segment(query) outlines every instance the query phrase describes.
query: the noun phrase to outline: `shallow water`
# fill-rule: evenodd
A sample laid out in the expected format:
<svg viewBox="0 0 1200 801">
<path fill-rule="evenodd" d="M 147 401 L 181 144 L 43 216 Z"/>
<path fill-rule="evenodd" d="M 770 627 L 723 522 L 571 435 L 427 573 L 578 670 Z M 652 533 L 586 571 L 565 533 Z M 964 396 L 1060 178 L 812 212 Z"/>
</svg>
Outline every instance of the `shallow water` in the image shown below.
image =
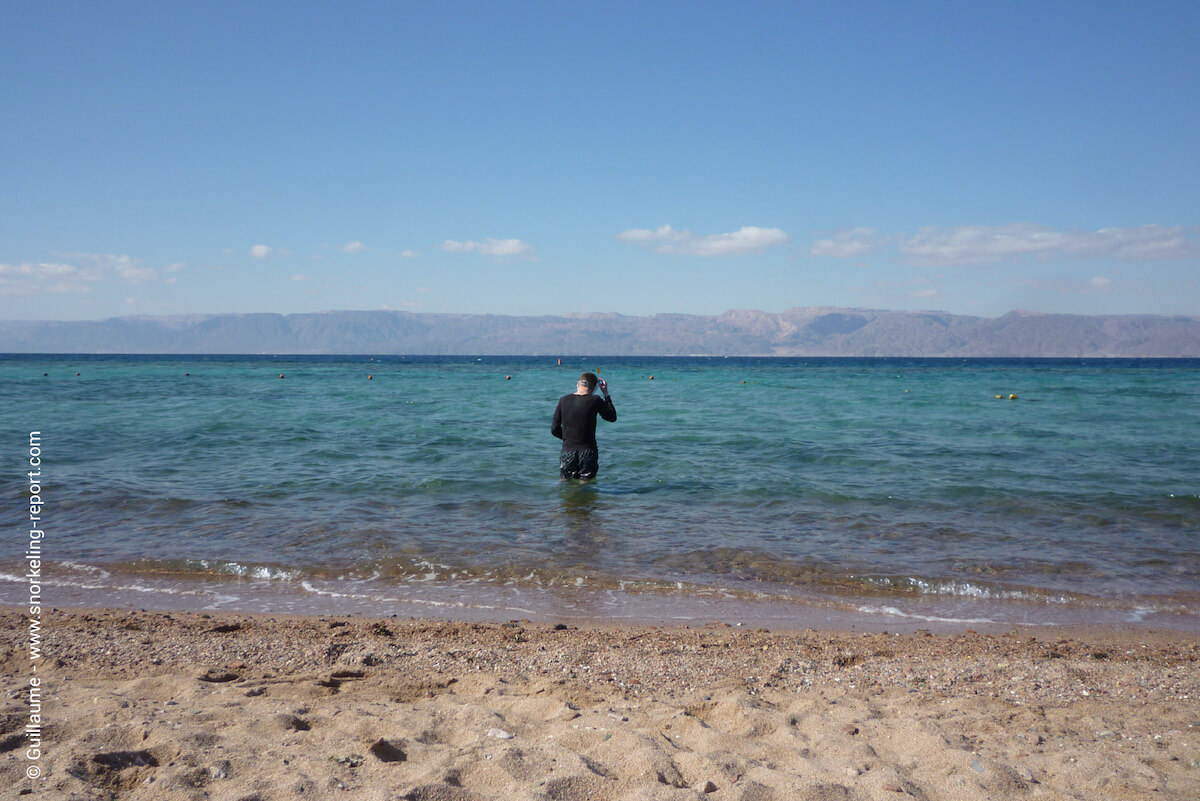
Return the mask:
<svg viewBox="0 0 1200 801">
<path fill-rule="evenodd" d="M 1137 622 L 1200 629 L 1200 459 L 1193 444 L 1200 419 L 1200 360 L 1006 360 L 595 358 L 536 358 L 0 356 L 0 395 L 11 480 L 24 489 L 28 431 L 42 432 L 46 593 L 63 601 L 102 602 L 421 614 L 423 608 L 544 615 L 709 618 L 760 608 L 850 610 L 884 619 L 1016 622 Z M 599 425 L 601 478 L 588 486 L 559 482 L 549 414 L 583 368 L 609 379 L 620 420 Z M 22 604 L 27 498 L 11 492 L 0 503 L 12 533 L 0 543 L 0 601 Z"/>
</svg>

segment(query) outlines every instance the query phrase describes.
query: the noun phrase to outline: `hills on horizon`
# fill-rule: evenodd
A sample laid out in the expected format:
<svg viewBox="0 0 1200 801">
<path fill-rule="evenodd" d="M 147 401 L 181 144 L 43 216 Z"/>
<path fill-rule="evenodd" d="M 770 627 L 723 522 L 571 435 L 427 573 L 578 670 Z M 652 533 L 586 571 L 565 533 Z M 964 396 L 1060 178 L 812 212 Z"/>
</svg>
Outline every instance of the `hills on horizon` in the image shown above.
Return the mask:
<svg viewBox="0 0 1200 801">
<path fill-rule="evenodd" d="M 1115 315 L 1089 316 L 1015 311 L 994 319 L 938 312 L 911 312 L 810 306 L 777 313 L 738 309 L 717 315 L 662 314 L 639 316 L 602 313 L 532 316 L 480 315 L 382 311 L 341 311 L 288 314 L 256 313 L 118 317 L 95 321 L 0 321 L 0 352 L 15 353 L 530 355 L 624 355 L 986 357 L 1200 357 L 1200 316 Z"/>
</svg>

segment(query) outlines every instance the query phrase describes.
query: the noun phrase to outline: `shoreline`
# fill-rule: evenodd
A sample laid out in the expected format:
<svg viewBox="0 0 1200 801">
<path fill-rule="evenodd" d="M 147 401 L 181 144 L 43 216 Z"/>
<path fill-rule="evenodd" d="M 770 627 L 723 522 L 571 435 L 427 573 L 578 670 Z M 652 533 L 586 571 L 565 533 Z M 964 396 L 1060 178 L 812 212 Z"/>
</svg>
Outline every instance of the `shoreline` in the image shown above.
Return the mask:
<svg viewBox="0 0 1200 801">
<path fill-rule="evenodd" d="M 454 621 L 396 617 L 318 616 L 58 607 L 44 615 L 45 743 L 41 779 L 28 780 L 20 728 L 28 666 L 26 610 L 5 606 L 2 662 L 5 687 L 0 777 L 47 798 L 219 799 L 333 798 L 728 799 L 981 799 L 1030 797 L 1189 798 L 1200 781 L 1200 634 L 1124 627 L 892 632 L 748 629 L 721 623 L 681 626 Z"/>
<path fill-rule="evenodd" d="M 1142 631 L 1160 628 L 1200 635 L 1200 616 L 1186 612 L 1194 602 L 1190 597 L 1171 604 L 1162 597 L 1076 604 L 1046 599 L 905 593 L 840 594 L 812 591 L 802 594 L 698 585 L 671 587 L 608 586 L 585 583 L 549 586 L 487 581 L 391 582 L 368 579 L 284 579 L 232 575 L 182 578 L 144 573 L 112 572 L 102 567 L 70 563 L 70 573 L 44 576 L 42 582 L 60 608 L 151 609 L 176 612 L 274 614 L 313 616 L 351 614 L 370 617 L 409 616 L 477 622 L 503 622 L 517 617 L 540 623 L 659 625 L 696 625 L 713 621 L 754 628 L 913 632 L 924 629 L 951 633 L 967 628 L 996 632 L 1017 626 L 1051 630 L 1100 627 L 1128 628 Z M 0 570 L 0 607 L 22 604 L 26 588 L 25 578 Z"/>
</svg>

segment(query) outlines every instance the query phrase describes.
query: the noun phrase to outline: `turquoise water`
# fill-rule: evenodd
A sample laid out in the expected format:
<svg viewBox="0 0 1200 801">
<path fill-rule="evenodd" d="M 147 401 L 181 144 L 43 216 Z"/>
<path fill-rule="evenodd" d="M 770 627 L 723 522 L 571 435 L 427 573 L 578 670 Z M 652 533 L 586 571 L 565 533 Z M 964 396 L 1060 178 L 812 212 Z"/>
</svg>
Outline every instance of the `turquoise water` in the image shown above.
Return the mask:
<svg viewBox="0 0 1200 801">
<path fill-rule="evenodd" d="M 1200 454 L 1200 360 L 1149 361 L 623 358 L 493 358 L 0 356 L 0 387 L 11 487 L 0 506 L 11 534 L 0 543 L 0 602 L 21 603 L 28 432 L 41 431 L 47 592 L 60 602 L 424 614 L 436 609 L 458 614 L 705 619 L 762 604 L 776 620 L 817 607 L 900 621 L 1139 622 L 1200 629 Z M 601 478 L 587 486 L 559 482 L 549 415 L 582 369 L 596 369 L 609 381 L 620 420 L 599 425 Z"/>
</svg>

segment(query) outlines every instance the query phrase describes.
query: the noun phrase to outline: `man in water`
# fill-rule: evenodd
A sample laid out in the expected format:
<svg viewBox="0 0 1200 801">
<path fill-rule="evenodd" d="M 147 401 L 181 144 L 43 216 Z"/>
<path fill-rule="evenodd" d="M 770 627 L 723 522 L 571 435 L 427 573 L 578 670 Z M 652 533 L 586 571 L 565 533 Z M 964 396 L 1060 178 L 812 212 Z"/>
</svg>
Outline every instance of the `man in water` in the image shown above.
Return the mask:
<svg viewBox="0 0 1200 801">
<path fill-rule="evenodd" d="M 551 432 L 554 436 L 563 440 L 560 458 L 560 473 L 563 479 L 592 480 L 598 472 L 598 448 L 595 436 L 597 414 L 608 422 L 616 422 L 617 415 L 607 388 L 607 383 L 589 371 L 580 376 L 575 392 L 560 398 L 553 417 Z M 604 397 L 602 401 L 593 394 L 598 385 Z"/>
</svg>

